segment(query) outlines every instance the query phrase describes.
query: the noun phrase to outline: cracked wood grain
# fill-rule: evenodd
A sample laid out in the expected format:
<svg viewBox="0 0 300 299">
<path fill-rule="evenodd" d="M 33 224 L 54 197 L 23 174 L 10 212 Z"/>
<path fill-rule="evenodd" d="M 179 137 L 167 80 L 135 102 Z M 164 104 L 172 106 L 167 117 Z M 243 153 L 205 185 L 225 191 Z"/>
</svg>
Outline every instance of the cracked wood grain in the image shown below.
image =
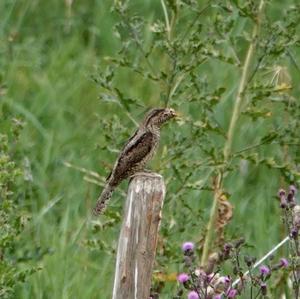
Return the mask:
<svg viewBox="0 0 300 299">
<path fill-rule="evenodd" d="M 165 187 L 163 179 L 160 175 L 152 173 L 143 173 L 135 176 L 130 183 L 118 245 L 113 295 L 112 299 L 148 299 L 150 294 L 152 272 L 157 243 L 159 226 L 165 193 Z"/>
</svg>

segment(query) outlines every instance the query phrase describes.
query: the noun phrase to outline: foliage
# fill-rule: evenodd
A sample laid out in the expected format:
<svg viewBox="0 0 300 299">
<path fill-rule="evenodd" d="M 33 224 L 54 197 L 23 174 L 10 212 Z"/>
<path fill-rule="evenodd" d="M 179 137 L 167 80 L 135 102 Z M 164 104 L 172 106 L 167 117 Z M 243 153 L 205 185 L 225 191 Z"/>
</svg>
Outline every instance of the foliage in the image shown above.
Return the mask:
<svg viewBox="0 0 300 299">
<path fill-rule="evenodd" d="M 214 197 L 221 204 L 222 212 L 217 218 L 219 226 L 219 240 L 212 233 L 212 243 L 206 248 L 217 250 L 225 240 L 243 236 L 256 247 L 254 255 L 261 256 L 282 238 L 278 210 L 272 197 L 280 186 L 299 182 L 299 80 L 299 7 L 297 1 L 266 1 L 260 16 L 258 35 L 253 37 L 253 29 L 257 26 L 258 2 L 249 0 L 207 1 L 179 0 L 157 1 L 88 1 L 27 1 L 5 0 L 0 2 L 0 52 L 1 77 L 0 84 L 0 112 L 5 111 L 8 106 L 13 115 L 21 115 L 27 124 L 18 143 L 32 170 L 32 183 L 26 205 L 34 217 L 29 228 L 23 231 L 18 248 L 37 253 L 41 247 L 47 254 L 44 259 L 36 258 L 45 269 L 29 277 L 28 281 L 16 289 L 16 298 L 98 298 L 101 289 L 101 298 L 111 298 L 115 252 L 118 236 L 126 182 L 115 192 L 106 215 L 98 219 L 90 219 L 90 210 L 115 159 L 117 153 L 149 107 L 170 105 L 181 113 L 182 119 L 163 128 L 160 151 L 150 166 L 164 175 L 168 190 L 164 209 L 156 267 L 156 277 L 162 286 L 161 298 L 167 298 L 175 288 L 174 273 L 178 273 L 181 256 L 177 250 L 179 242 L 189 239 L 195 240 L 199 257 L 203 252 L 206 227 Z M 241 100 L 229 150 L 224 151 L 247 55 L 251 44 L 253 49 L 243 90 L 239 93 Z"/>
<path fill-rule="evenodd" d="M 22 192 L 23 185 L 20 179 L 24 175 L 18 163 L 13 143 L 17 142 L 20 130 L 23 125 L 19 119 L 13 119 L 13 124 L 11 127 L 10 142 L 9 140 L 9 136 L 3 132 L 0 136 L 0 298 L 15 298 L 15 285 L 25 280 L 30 274 L 34 273 L 35 269 L 30 267 L 24 270 L 19 265 L 22 260 L 18 260 L 17 254 L 19 245 L 18 240 L 25 226 L 29 219 L 29 217 L 22 209 L 21 203 L 19 199 Z"/>
<path fill-rule="evenodd" d="M 160 99 L 159 105 L 170 105 L 183 114 L 182 120 L 172 127 L 180 126 L 180 130 L 169 129 L 166 139 L 167 143 L 172 140 L 172 147 L 165 148 L 162 154 L 163 160 L 159 167 L 164 174 L 168 183 L 167 188 L 171 194 L 168 200 L 169 210 L 181 211 L 189 222 L 198 218 L 186 199 L 193 196 L 191 192 L 203 190 L 212 191 L 214 199 L 208 226 L 199 236 L 202 252 L 202 264 L 207 261 L 209 251 L 216 246 L 222 246 L 224 241 L 224 228 L 232 218 L 232 206 L 229 201 L 232 191 L 225 184 L 241 172 L 241 163 L 255 165 L 258 172 L 267 165 L 271 176 L 279 176 L 287 182 L 299 182 L 298 157 L 296 148 L 300 143 L 299 137 L 292 133 L 300 130 L 299 113 L 299 102 L 291 95 L 292 83 L 286 67 L 290 60 L 290 56 L 299 43 L 298 30 L 299 6 L 286 7 L 281 21 L 272 18 L 269 12 L 272 8 L 271 3 L 246 1 L 242 4 L 236 1 L 211 1 L 205 7 L 203 3 L 183 1 L 161 1 L 164 16 L 150 22 L 137 13 L 129 1 L 115 1 L 114 12 L 118 14 L 120 20 L 115 27 L 116 36 L 120 39 L 120 50 L 116 56 L 106 57 L 95 79 L 100 88 L 100 97 L 104 101 L 116 104 L 133 120 L 131 112 L 142 105 L 130 89 L 120 90 L 124 69 L 133 76 L 134 81 L 153 88 L 147 97 Z M 168 219 L 168 214 L 165 219 L 165 225 L 171 222 L 180 223 L 174 227 L 171 234 L 178 235 L 187 224 L 182 218 Z M 224 77 L 224 71 L 219 77 L 216 71 L 217 65 L 236 75 L 236 81 L 229 84 Z M 166 267 L 165 255 L 170 260 L 177 257 L 162 248 L 158 261 L 161 267 Z M 235 98 L 231 112 L 226 116 L 222 115 L 229 97 Z M 162 229 L 163 240 L 169 242 L 170 230 Z M 255 134 L 251 128 L 262 127 L 260 134 Z M 213 244 L 213 235 L 216 228 L 217 233 Z M 204 74 L 201 68 L 207 66 Z M 239 138 L 239 147 L 235 144 Z M 249 134 L 244 135 L 249 128 Z"/>
</svg>

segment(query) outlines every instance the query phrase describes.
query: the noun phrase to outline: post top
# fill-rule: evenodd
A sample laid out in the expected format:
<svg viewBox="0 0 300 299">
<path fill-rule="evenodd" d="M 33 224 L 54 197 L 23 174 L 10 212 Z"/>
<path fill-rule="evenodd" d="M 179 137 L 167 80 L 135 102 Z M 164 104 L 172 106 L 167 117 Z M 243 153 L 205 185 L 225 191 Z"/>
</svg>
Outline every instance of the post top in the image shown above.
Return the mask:
<svg viewBox="0 0 300 299">
<path fill-rule="evenodd" d="M 163 178 L 162 175 L 158 174 L 159 173 L 149 172 L 138 172 L 131 176 L 132 179 L 141 177 L 154 178 L 158 178 L 162 179 Z"/>
</svg>

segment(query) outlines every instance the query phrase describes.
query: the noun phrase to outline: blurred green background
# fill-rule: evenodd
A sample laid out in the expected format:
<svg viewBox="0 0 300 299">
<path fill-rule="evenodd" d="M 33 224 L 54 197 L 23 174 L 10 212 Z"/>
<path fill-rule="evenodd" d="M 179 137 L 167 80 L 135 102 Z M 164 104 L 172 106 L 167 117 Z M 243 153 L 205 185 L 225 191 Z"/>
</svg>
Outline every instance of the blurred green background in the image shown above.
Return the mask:
<svg viewBox="0 0 300 299">
<path fill-rule="evenodd" d="M 25 229 L 20 240 L 17 255 L 29 264 L 41 266 L 41 270 L 31 276 L 25 283 L 18 286 L 16 297 L 24 299 L 110 298 L 112 289 L 115 255 L 123 203 L 122 192 L 116 191 L 110 204 L 110 218 L 91 219 L 90 211 L 102 188 L 83 179 L 84 174 L 73 167 L 67 167 L 64 162 L 96 172 L 105 178 L 116 157 L 116 152 L 136 127 L 118 105 L 99 100 L 101 89 L 92 79 L 101 67 L 100 60 L 108 56 L 119 56 L 120 42 L 112 29 L 119 18 L 111 12 L 112 1 L 94 0 L 87 1 L 39 0 L 20 1 L 14 0 L 1 0 L 0 5 L 0 89 L 0 117 L 7 118 L 18 116 L 26 123 L 20 138 L 20 154 L 27 163 L 27 169 L 32 175 L 32 180 L 26 183 L 26 194 L 20 202 L 32 215 L 31 221 Z M 255 245 L 252 253 L 260 257 L 284 236 L 280 223 L 280 213 L 275 196 L 280 186 L 290 183 L 283 180 L 280 171 L 263 165 L 253 165 L 241 160 L 238 170 L 226 179 L 225 185 L 234 208 L 234 215 L 225 235 L 244 236 L 250 244 Z M 171 274 L 180 269 L 180 247 L 182 242 L 189 240 L 199 243 L 209 215 L 212 193 L 194 188 L 180 195 L 180 205 L 173 198 L 181 184 L 169 165 L 167 170 L 162 169 L 159 157 L 152 164 L 153 168 L 166 174 L 167 182 L 172 181 L 167 195 L 162 224 L 162 234 L 169 237 L 164 239 L 163 254 L 159 253 L 157 268 Z M 219 61 L 211 61 L 201 67 L 199 71 L 212 86 L 225 85 L 227 90 L 215 109 L 216 117 L 226 132 L 231 113 L 232 103 L 240 75 L 234 67 Z M 124 69 L 119 84 L 121 89 L 140 100 L 143 106 L 130 111 L 137 121 L 141 120 L 147 107 L 163 106 L 156 88 L 133 76 Z M 238 150 L 255 143 L 256 137 L 265 134 L 272 125 L 282 121 L 283 116 L 278 114 L 269 120 L 258 119 L 250 123 L 246 118 L 238 127 L 234 145 Z M 160 1 L 136 0 L 130 3 L 148 22 L 164 18 Z M 171 147 L 185 139 L 169 137 L 169 131 L 180 135 L 181 125 L 174 122 L 164 128 L 160 156 L 166 158 Z M 286 66 L 293 85 L 292 95 L 297 96 L 300 91 L 299 83 L 300 77 L 299 71 L 288 58 L 281 63 Z M 282 9 L 298 2 L 273 0 L 268 6 L 268 16 L 280 21 Z M 187 117 L 197 120 L 197 104 L 174 102 L 175 108 Z M 194 177 L 192 182 L 208 181 L 211 171 L 203 168 L 199 178 Z M 176 288 L 176 282 L 168 282 L 166 288 L 164 298 L 171 298 L 171 294 Z M 276 156 L 281 149 L 276 148 L 273 154 L 272 147 L 261 149 L 260 155 Z M 200 159 L 187 150 L 179 155 L 178 159 Z M 241 44 L 237 54 L 243 62 L 247 45 Z M 241 31 L 248 27 L 245 21 L 236 16 Z M 292 50 L 296 61 L 300 60 L 300 50 L 296 48 Z M 299 158 L 299 148 L 292 147 L 292 153 Z M 123 183 L 121 190 L 126 191 L 127 183 Z M 107 137 L 112 131 L 113 138 Z"/>
</svg>

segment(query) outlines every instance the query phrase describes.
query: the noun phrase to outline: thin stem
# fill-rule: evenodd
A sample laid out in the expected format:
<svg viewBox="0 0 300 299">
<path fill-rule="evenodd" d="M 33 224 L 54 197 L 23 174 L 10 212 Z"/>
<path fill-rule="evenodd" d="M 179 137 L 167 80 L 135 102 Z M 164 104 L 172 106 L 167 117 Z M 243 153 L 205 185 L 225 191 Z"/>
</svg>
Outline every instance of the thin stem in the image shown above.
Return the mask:
<svg viewBox="0 0 300 299">
<path fill-rule="evenodd" d="M 127 27 L 131 33 L 134 40 L 137 46 L 144 58 L 147 65 L 148 65 L 149 69 L 152 73 L 154 77 L 158 78 L 156 72 L 156 70 L 149 59 L 145 51 L 141 42 L 135 29 L 136 28 L 133 28 L 131 23 L 127 16 L 123 14 L 121 14 L 122 17 Z"/>
<path fill-rule="evenodd" d="M 253 299 L 253 279 L 251 269 L 251 267 L 247 268 L 249 269 L 249 275 L 251 280 L 250 291 L 250 298 Z"/>
<path fill-rule="evenodd" d="M 258 298 L 259 295 L 261 291 L 261 289 L 259 289 L 254 299 Z"/>
<path fill-rule="evenodd" d="M 89 170 L 89 169 L 72 164 L 70 162 L 64 161 L 63 163 L 65 167 L 72 168 L 79 171 L 83 173 L 91 176 L 97 178 L 95 179 L 100 180 L 104 182 L 105 182 L 105 177 L 100 176 L 97 172 Z"/>
<path fill-rule="evenodd" d="M 297 277 L 297 273 L 295 269 L 296 269 L 295 263 L 293 260 L 292 265 L 292 274 L 294 282 L 296 282 L 298 281 Z M 295 289 L 294 287 L 295 297 L 297 299 L 298 299 L 298 294 L 297 290 L 299 287 L 297 282 L 297 284 Z"/>
<path fill-rule="evenodd" d="M 142 45 L 141 44 L 140 39 L 139 41 L 138 37 L 134 31 L 133 33 L 134 39 L 138 47 L 138 48 L 142 54 L 151 72 L 153 73 L 154 77 L 158 78 L 157 77 L 156 71 L 155 69 L 151 62 L 146 54 L 146 53 Z"/>
<path fill-rule="evenodd" d="M 137 122 L 128 110 L 123 104 L 121 100 L 121 96 L 120 92 L 116 89 L 114 89 L 115 95 L 116 97 L 120 99 L 118 102 L 117 102 L 120 107 L 124 108 L 125 113 L 126 115 L 135 125 L 137 127 L 139 126 L 138 122 Z"/>
<path fill-rule="evenodd" d="M 181 75 L 177 76 L 176 75 L 176 69 L 177 65 L 176 56 L 176 52 L 174 56 L 175 57 L 171 57 L 173 61 L 172 68 L 169 75 L 167 85 L 167 94 L 166 99 L 165 106 L 167 106 L 170 100 L 176 91 L 179 86 L 182 82 L 184 78 L 186 73 L 190 72 L 201 64 L 206 60 L 206 58 L 198 63 L 194 63 L 192 67 L 184 71 Z M 165 19 L 167 31 L 167 38 L 169 42 L 171 41 L 172 37 L 172 33 L 174 30 L 174 26 L 176 22 L 177 15 L 177 11 L 174 11 L 174 13 L 172 17 L 170 22 L 166 6 L 164 0 L 160 0 L 163 8 Z M 210 2 L 213 0 L 209 0 L 208 3 L 202 10 L 198 11 L 196 16 L 193 22 L 188 27 L 183 36 L 181 40 L 181 44 L 182 43 L 188 35 L 189 32 L 192 28 L 196 21 L 205 10 L 210 7 Z M 176 77 L 178 77 L 177 80 L 176 79 L 175 81 Z"/>
<path fill-rule="evenodd" d="M 295 297 L 297 299 L 299 298 L 299 286 L 300 288 L 299 282 L 297 266 L 297 263 L 296 266 L 294 260 L 293 262 L 293 268 L 292 273 L 293 271 L 293 276 L 294 282 L 293 280 L 294 285 Z M 299 258 L 299 250 L 298 241 L 298 237 L 295 239 L 293 239 L 293 242 L 295 246 L 295 252 L 293 253 L 292 254 L 293 257 L 295 257 Z"/>
<path fill-rule="evenodd" d="M 194 291 L 198 294 L 199 298 L 201 297 L 201 292 L 202 292 L 201 288 L 199 291 L 197 285 L 197 284 L 193 275 L 193 272 L 190 268 L 190 278 L 191 276 Z"/>
<path fill-rule="evenodd" d="M 243 68 L 238 90 L 229 127 L 226 141 L 224 147 L 224 159 L 225 165 L 227 164 L 231 155 L 232 146 L 233 140 L 238 118 L 240 114 L 240 110 L 244 97 L 244 91 L 245 91 L 250 70 L 251 63 L 255 48 L 260 25 L 262 17 L 262 13 L 265 2 L 264 0 L 260 0 L 257 17 L 252 33 L 252 40 L 249 46 L 243 66 Z M 217 218 L 218 207 L 218 203 L 220 195 L 222 194 L 223 176 L 225 169 L 222 169 L 218 174 L 216 187 L 214 192 L 214 196 L 213 203 L 211 209 L 209 222 L 207 228 L 207 232 L 204 244 L 202 256 L 201 260 L 201 264 L 204 265 L 208 258 L 209 253 L 213 239 L 213 234 L 215 227 L 215 222 Z"/>
<path fill-rule="evenodd" d="M 182 36 L 181 40 L 182 44 L 186 38 L 187 38 L 189 33 L 193 27 L 196 23 L 196 22 L 201 15 L 209 8 L 211 7 L 211 4 L 212 0 L 209 0 L 204 8 L 203 7 L 200 11 L 196 11 L 196 15 L 192 22 L 190 24 L 185 31 Z"/>
<path fill-rule="evenodd" d="M 166 27 L 167 35 L 167 39 L 170 47 L 172 48 L 173 52 L 170 56 L 172 60 L 172 66 L 168 67 L 171 69 L 166 71 L 167 75 L 168 73 L 166 85 L 167 90 L 166 91 L 166 95 L 165 106 L 167 106 L 171 98 L 175 77 L 176 79 L 177 58 L 176 50 L 173 46 L 171 42 L 172 38 L 172 34 L 175 26 L 177 17 L 177 13 L 176 9 L 174 10 L 172 15 L 171 22 L 169 21 L 169 17 L 166 5 L 165 4 L 164 0 L 161 0 L 161 2 L 165 18 Z M 180 85 L 180 80 L 179 83 Z"/>
<path fill-rule="evenodd" d="M 229 48 L 231 51 L 236 62 L 236 65 L 239 66 L 241 65 L 241 62 L 234 48 L 232 40 L 229 37 L 228 39 L 228 44 Z M 226 35 L 225 37 L 224 34 L 223 35 L 221 31 L 220 33 L 220 29 L 219 31 L 217 27 L 216 30 L 215 28 L 217 34 L 218 34 L 221 39 L 226 39 Z"/>
<path fill-rule="evenodd" d="M 177 80 L 174 82 L 176 75 L 176 73 L 172 80 L 173 84 L 174 83 L 172 88 L 171 87 L 168 87 L 169 91 L 167 93 L 168 97 L 167 95 L 166 105 L 167 105 L 169 101 L 173 96 L 185 77 L 185 75 L 192 72 L 192 70 L 196 69 L 198 67 L 208 59 L 206 57 L 199 62 L 197 63 L 193 63 L 193 64 L 190 68 L 186 69 L 182 72 L 182 74 L 177 76 Z M 194 59 L 191 61 L 194 62 Z M 175 71 L 175 66 L 174 69 Z"/>
<path fill-rule="evenodd" d="M 255 76 L 262 63 L 264 59 L 267 55 L 267 49 L 271 43 L 274 39 L 274 36 L 271 36 L 266 43 L 265 49 L 264 53 L 260 56 L 256 65 L 252 73 L 249 77 L 247 84 L 248 86 L 252 80 Z"/>
<path fill-rule="evenodd" d="M 170 40 L 171 36 L 171 29 L 169 19 L 167 8 L 165 3 L 164 0 L 161 0 L 161 4 L 163 9 L 165 20 L 167 33 L 168 35 L 168 40 Z"/>
<path fill-rule="evenodd" d="M 233 110 L 228 132 L 227 141 L 224 148 L 224 158 L 227 162 L 231 153 L 232 146 L 234 134 L 238 118 L 239 118 L 241 105 L 243 101 L 244 97 L 244 91 L 245 91 L 249 74 L 251 63 L 255 48 L 260 25 L 262 12 L 264 5 L 264 0 L 261 0 L 260 3 L 258 13 L 257 20 L 254 26 L 252 34 L 252 40 L 249 46 L 244 64 L 240 82 L 236 99 Z"/>
<path fill-rule="evenodd" d="M 139 125 L 137 121 L 136 121 L 130 113 L 129 111 L 125 111 L 125 113 L 127 116 L 135 125 L 137 128 Z"/>
<path fill-rule="evenodd" d="M 288 55 L 290 58 L 293 64 L 299 73 L 300 73 L 300 67 L 294 56 L 289 48 L 287 48 L 287 51 Z"/>
<path fill-rule="evenodd" d="M 181 74 L 178 78 L 170 92 L 170 93 L 169 97 L 172 98 L 172 97 L 176 91 L 178 87 L 184 78 L 186 76 L 183 74 Z"/>
<path fill-rule="evenodd" d="M 220 195 L 222 176 L 221 172 L 217 177 L 217 180 L 214 193 L 214 197 L 213 204 L 211 208 L 210 216 L 209 221 L 207 228 L 207 231 L 204 245 L 202 255 L 201 261 L 201 265 L 205 264 L 207 260 L 213 237 L 213 235 L 215 223 L 217 216 L 218 206 L 218 202 Z"/>
<path fill-rule="evenodd" d="M 255 148 L 259 147 L 267 143 L 268 143 L 268 141 L 264 141 L 266 142 L 263 142 L 250 146 L 247 147 L 234 153 L 233 155 L 236 156 L 246 151 L 251 150 Z"/>
<path fill-rule="evenodd" d="M 266 141 L 250 146 L 249 146 L 245 148 L 235 152 L 233 155 L 234 156 L 236 156 L 246 151 L 248 151 L 261 146 L 264 145 L 268 144 L 269 141 L 267 139 Z M 300 146 L 300 144 L 298 143 L 284 143 L 284 145 L 299 146 Z M 274 142 L 271 144 L 282 144 L 279 142 Z"/>
<path fill-rule="evenodd" d="M 170 72 L 167 84 L 167 88 L 166 101 L 165 105 L 167 106 L 171 97 L 172 88 L 174 79 L 176 75 L 175 71 L 177 63 L 176 60 L 176 58 L 172 58 L 173 60 L 172 68 Z"/>
<path fill-rule="evenodd" d="M 238 249 L 235 250 L 236 260 L 237 266 L 239 273 L 240 271 L 240 265 L 239 256 L 240 250 Z"/>
</svg>

